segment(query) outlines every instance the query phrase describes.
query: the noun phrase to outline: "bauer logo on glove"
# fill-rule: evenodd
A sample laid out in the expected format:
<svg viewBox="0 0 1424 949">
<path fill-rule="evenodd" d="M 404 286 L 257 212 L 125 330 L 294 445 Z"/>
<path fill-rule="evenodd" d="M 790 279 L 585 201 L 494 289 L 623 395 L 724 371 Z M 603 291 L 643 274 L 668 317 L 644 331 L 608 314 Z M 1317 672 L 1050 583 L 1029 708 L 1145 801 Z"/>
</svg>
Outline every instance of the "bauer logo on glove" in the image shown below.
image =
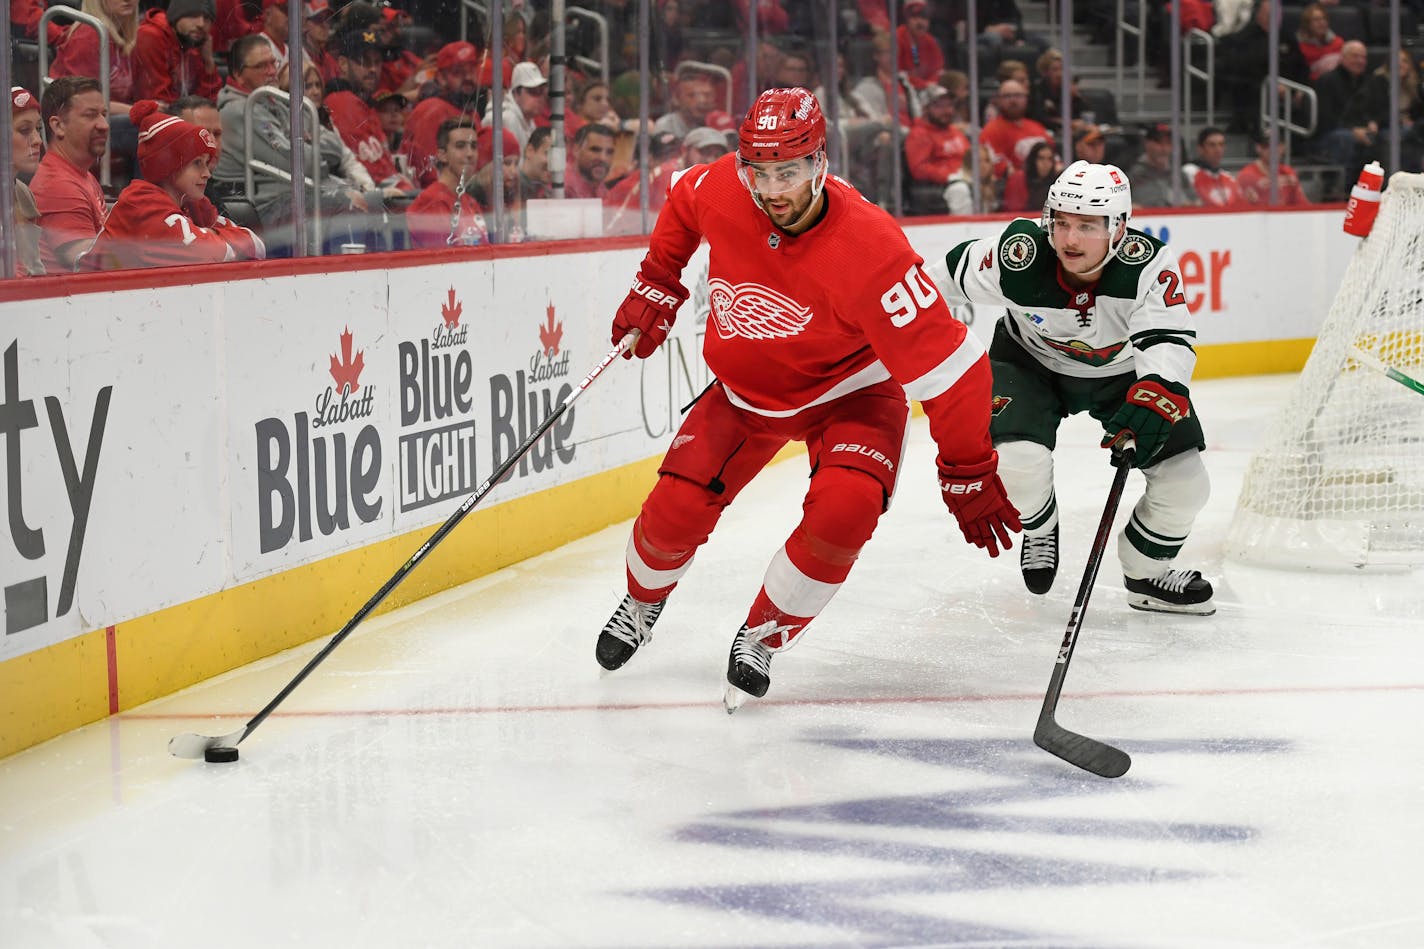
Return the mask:
<svg viewBox="0 0 1424 949">
<path fill-rule="evenodd" d="M 624 352 L 625 359 L 635 355 L 639 358 L 650 357 L 664 341 L 672 328 L 676 312 L 687 297 L 687 291 L 674 279 L 668 276 L 657 277 L 657 268 L 645 261 L 644 268 L 635 278 L 628 294 L 616 313 L 612 327 L 612 341 L 616 344 L 634 330 L 640 334 L 630 352 Z"/>
</svg>

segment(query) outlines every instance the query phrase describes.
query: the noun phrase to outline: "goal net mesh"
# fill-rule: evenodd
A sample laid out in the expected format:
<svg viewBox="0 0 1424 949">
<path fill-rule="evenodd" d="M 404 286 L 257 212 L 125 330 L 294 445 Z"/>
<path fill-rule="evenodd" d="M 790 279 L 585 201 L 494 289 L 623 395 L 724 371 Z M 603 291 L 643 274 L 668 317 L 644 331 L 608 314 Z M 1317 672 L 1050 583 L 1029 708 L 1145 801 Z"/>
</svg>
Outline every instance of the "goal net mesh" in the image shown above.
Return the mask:
<svg viewBox="0 0 1424 949">
<path fill-rule="evenodd" d="M 1372 233 L 1357 247 L 1310 356 L 1287 405 L 1249 465 L 1225 546 L 1228 557 L 1267 565 L 1327 569 L 1424 565 L 1424 395 L 1385 374 L 1387 368 L 1424 383 L 1424 175 L 1397 173 L 1390 178 Z"/>
</svg>

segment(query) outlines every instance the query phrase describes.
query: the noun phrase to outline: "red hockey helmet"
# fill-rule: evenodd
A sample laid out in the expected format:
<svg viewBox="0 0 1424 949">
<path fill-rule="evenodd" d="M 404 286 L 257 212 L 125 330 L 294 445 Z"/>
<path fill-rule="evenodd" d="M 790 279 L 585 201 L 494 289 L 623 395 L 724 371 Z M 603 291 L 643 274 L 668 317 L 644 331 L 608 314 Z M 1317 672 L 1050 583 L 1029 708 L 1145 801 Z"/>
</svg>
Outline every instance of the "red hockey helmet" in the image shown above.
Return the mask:
<svg viewBox="0 0 1424 949">
<path fill-rule="evenodd" d="M 771 88 L 760 94 L 740 125 L 738 154 L 743 162 L 776 162 L 812 156 L 824 147 L 826 138 L 826 121 L 815 96 L 805 88 Z"/>
</svg>

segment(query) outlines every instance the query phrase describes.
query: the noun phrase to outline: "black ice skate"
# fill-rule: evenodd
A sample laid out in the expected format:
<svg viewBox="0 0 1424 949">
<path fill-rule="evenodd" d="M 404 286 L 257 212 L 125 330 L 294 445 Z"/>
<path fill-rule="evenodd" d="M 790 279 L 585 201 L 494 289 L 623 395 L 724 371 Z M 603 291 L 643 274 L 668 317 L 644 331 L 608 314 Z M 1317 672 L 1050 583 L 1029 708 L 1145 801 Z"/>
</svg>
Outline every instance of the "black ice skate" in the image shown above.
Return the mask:
<svg viewBox="0 0 1424 949">
<path fill-rule="evenodd" d="M 652 628 L 666 603 L 666 599 L 653 603 L 642 602 L 626 594 L 598 638 L 596 649 L 597 662 L 606 670 L 616 670 L 626 663 L 640 647 L 651 639 Z"/>
<path fill-rule="evenodd" d="M 1215 612 L 1212 585 L 1196 570 L 1168 570 L 1154 578 L 1141 580 L 1124 577 L 1124 584 L 1128 593 L 1128 604 L 1133 608 L 1146 611 L 1210 615 Z"/>
<path fill-rule="evenodd" d="M 774 649 L 765 645 L 763 640 L 781 631 L 782 627 L 770 622 L 751 630 L 745 625 L 739 630 L 734 639 L 729 656 L 727 678 L 728 686 L 724 693 L 724 706 L 730 715 L 749 697 L 764 697 L 768 690 L 770 682 L 769 667 Z"/>
<path fill-rule="evenodd" d="M 1056 523 L 1049 534 L 1032 535 L 1025 532 L 1021 540 L 1021 553 L 1020 560 L 1021 570 L 1026 587 L 1032 593 L 1041 595 L 1049 592 L 1055 579 L 1058 565 L 1058 527 Z"/>
</svg>

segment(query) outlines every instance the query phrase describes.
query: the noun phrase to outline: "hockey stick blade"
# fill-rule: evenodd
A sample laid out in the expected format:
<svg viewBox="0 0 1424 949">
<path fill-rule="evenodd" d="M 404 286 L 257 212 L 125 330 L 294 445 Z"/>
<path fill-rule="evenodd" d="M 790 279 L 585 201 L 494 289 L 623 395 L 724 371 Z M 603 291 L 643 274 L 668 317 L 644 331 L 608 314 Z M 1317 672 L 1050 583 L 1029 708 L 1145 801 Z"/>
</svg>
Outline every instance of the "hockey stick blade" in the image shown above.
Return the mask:
<svg viewBox="0 0 1424 949">
<path fill-rule="evenodd" d="M 1075 766 L 1105 778 L 1117 778 L 1126 773 L 1131 765 L 1131 757 L 1121 750 L 1100 741 L 1064 728 L 1051 718 L 1039 720 L 1034 735 L 1034 742 L 1040 748 Z"/>
<path fill-rule="evenodd" d="M 245 725 L 237 730 L 224 736 L 212 737 L 189 733 L 178 735 L 171 738 L 168 746 L 171 756 L 193 760 L 203 759 L 206 750 L 212 747 L 236 747 L 246 736 L 250 730 L 249 726 Z"/>
</svg>

